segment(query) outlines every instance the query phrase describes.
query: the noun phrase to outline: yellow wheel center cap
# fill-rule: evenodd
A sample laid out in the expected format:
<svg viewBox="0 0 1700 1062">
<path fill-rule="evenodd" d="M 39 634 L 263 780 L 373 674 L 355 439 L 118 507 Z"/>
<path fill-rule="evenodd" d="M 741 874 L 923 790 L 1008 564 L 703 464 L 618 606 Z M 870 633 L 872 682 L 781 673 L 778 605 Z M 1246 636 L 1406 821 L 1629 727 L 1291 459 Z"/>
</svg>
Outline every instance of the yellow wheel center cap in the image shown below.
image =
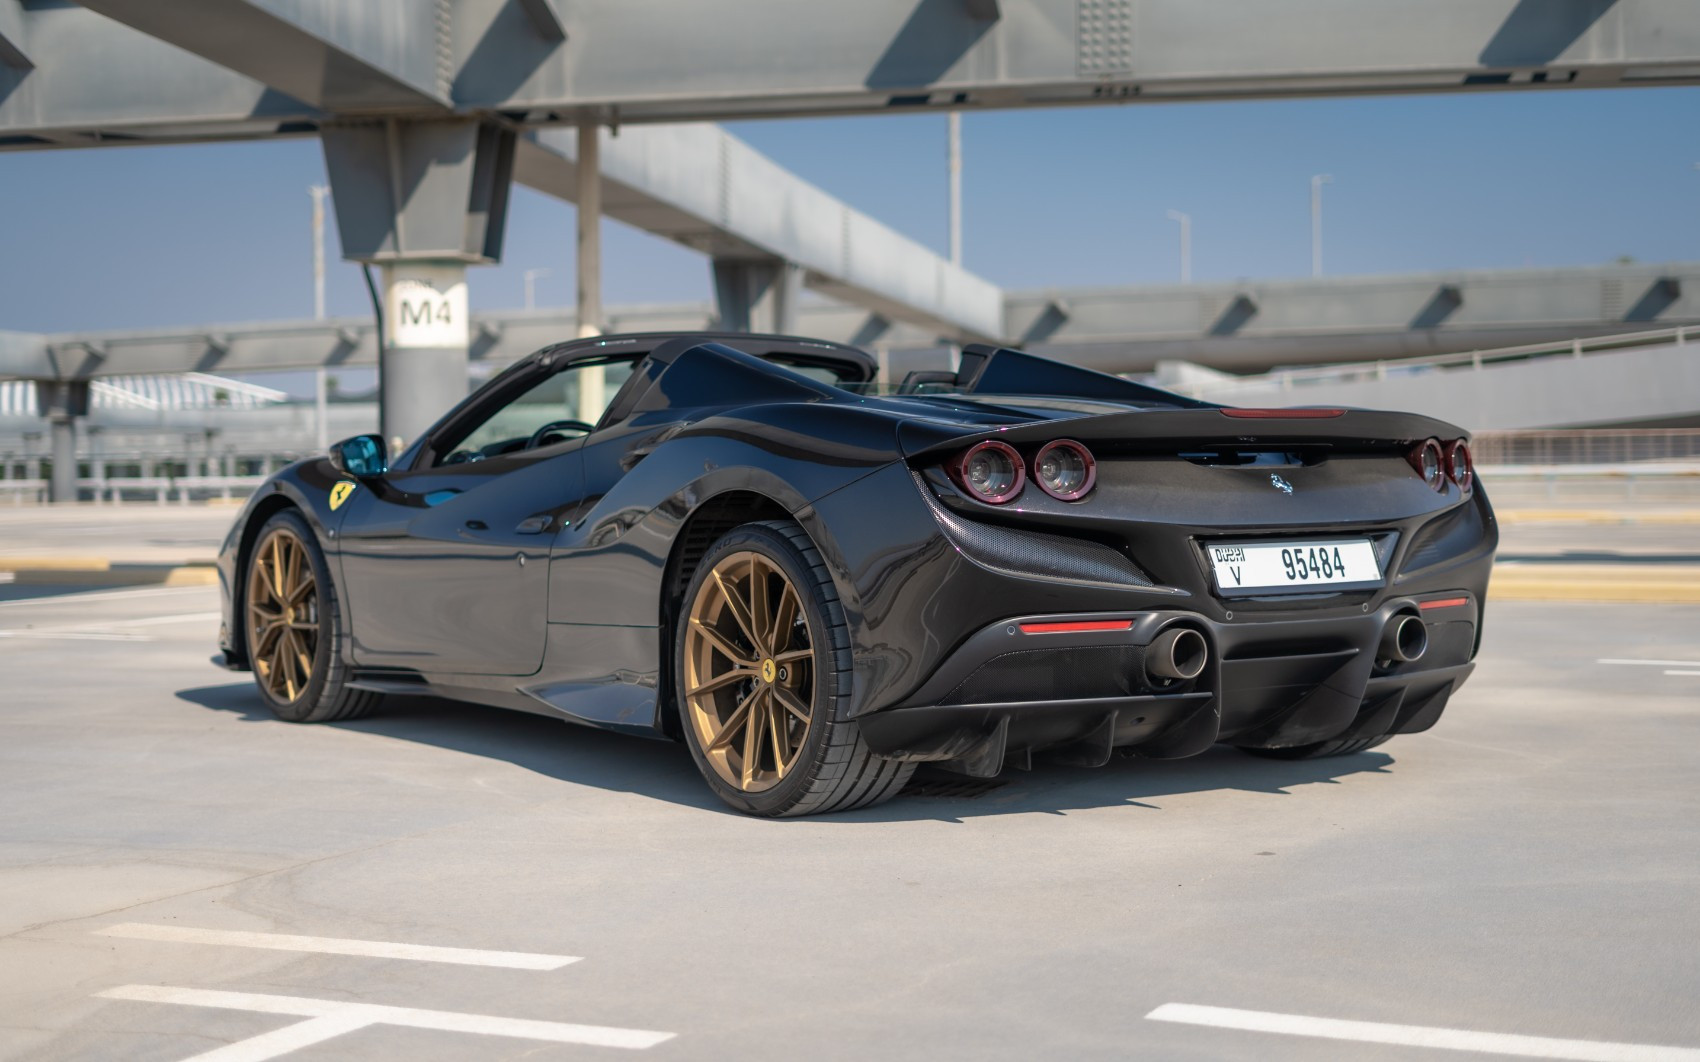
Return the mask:
<svg viewBox="0 0 1700 1062">
<path fill-rule="evenodd" d="M 294 612 L 292 608 L 285 610 L 284 619 L 285 622 L 294 622 Z"/>
<path fill-rule="evenodd" d="M 768 683 L 774 682 L 777 674 L 777 668 L 774 660 L 770 658 L 762 660 L 761 669 L 761 676 L 763 680 Z"/>
</svg>

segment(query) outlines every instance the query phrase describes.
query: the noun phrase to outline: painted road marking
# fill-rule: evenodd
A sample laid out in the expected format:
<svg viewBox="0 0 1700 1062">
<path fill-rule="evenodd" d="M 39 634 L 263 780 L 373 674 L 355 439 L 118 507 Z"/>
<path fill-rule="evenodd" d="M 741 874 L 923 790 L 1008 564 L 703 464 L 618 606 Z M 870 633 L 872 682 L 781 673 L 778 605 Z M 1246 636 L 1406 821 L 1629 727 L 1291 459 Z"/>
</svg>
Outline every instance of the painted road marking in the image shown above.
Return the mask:
<svg viewBox="0 0 1700 1062">
<path fill-rule="evenodd" d="M 1659 660 L 1637 659 L 1598 659 L 1597 663 L 1607 665 L 1649 666 L 1672 667 L 1691 667 L 1700 668 L 1700 660 Z"/>
<path fill-rule="evenodd" d="M 140 598 L 168 594 L 180 594 L 186 592 L 207 592 L 211 586 L 180 586 L 176 587 L 158 587 L 129 590 L 97 591 L 99 592 L 62 594 L 5 601 L 0 601 L 0 608 L 11 608 L 31 606 L 49 606 L 91 601 Z"/>
<path fill-rule="evenodd" d="M 141 641 L 152 640 L 146 635 L 120 632 L 122 628 L 154 626 L 193 622 L 213 622 L 222 618 L 219 612 L 202 612 L 138 618 L 134 619 L 22 628 L 0 628 L 0 638 L 38 638 L 55 639 Z"/>
<path fill-rule="evenodd" d="M 1676 676 L 1695 677 L 1700 676 L 1700 670 L 1666 670 L 1662 673 L 1666 676 Z"/>
<path fill-rule="evenodd" d="M 501 1017 L 301 997 L 149 985 L 125 985 L 97 993 L 98 998 L 186 1005 L 305 1017 L 310 1020 L 223 1046 L 195 1056 L 183 1062 L 259 1062 L 372 1025 L 386 1025 L 628 1049 L 645 1049 L 674 1038 L 674 1033 Z"/>
<path fill-rule="evenodd" d="M 233 946 L 288 951 L 400 959 L 479 966 L 549 971 L 580 961 L 580 957 L 560 955 L 407 944 L 377 941 L 132 923 L 123 923 L 93 931 L 98 935 L 155 941 Z"/>
<path fill-rule="evenodd" d="M 1700 1049 L 1540 1037 L 1431 1027 L 1346 1020 L 1168 1002 L 1145 1015 L 1149 1020 L 1321 1038 L 1583 1062 L 1700 1062 Z"/>
</svg>

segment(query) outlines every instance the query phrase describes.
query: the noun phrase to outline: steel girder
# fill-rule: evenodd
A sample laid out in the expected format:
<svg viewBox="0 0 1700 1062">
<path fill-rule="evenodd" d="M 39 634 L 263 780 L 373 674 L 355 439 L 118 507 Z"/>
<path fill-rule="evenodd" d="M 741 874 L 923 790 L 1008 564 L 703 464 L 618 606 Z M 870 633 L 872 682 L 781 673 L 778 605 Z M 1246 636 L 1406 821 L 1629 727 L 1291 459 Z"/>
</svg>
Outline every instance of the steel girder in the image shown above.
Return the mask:
<svg viewBox="0 0 1700 1062">
<path fill-rule="evenodd" d="M 732 18 L 725 4 L 671 3 L 665 12 L 616 0 L 466 0 L 446 5 L 427 0 L 211 0 L 191 5 L 132 0 L 91 0 L 91 6 L 168 40 L 125 57 L 98 46 L 115 42 L 110 20 L 74 7 L 17 8 L 2 0 L 0 35 L 36 69 L 0 63 L 0 136 L 87 139 L 103 132 L 172 139 L 242 134 L 231 122 L 289 112 L 280 100 L 257 101 L 236 82 L 185 78 L 178 46 L 270 86 L 299 112 L 501 115 L 519 124 L 547 124 L 591 113 L 613 122 L 661 122 L 771 115 L 866 113 L 934 107 L 985 107 L 1377 93 L 1700 84 L 1700 7 L 1687 0 L 1175 0 L 862 0 L 852 4 L 799 4 L 792 0 L 741 0 Z"/>
</svg>

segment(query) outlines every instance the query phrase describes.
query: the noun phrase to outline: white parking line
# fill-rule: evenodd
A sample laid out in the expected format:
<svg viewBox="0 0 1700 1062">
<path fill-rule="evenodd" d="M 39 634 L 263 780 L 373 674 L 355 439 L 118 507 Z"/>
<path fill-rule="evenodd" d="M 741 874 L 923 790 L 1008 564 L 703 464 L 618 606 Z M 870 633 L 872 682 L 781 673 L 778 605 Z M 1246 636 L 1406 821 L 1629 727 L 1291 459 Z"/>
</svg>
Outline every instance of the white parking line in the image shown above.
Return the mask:
<svg viewBox="0 0 1700 1062">
<path fill-rule="evenodd" d="M 1693 677 L 1700 676 L 1700 670 L 1666 670 L 1662 673 L 1667 676 L 1678 676 Z"/>
<path fill-rule="evenodd" d="M 371 1025 L 381 1024 L 562 1043 L 645 1050 L 676 1036 L 672 1033 L 511 1018 L 300 997 L 148 985 L 125 985 L 96 994 L 101 998 L 198 1006 L 305 1017 L 311 1020 L 226 1045 L 192 1057 L 183 1062 L 258 1062 Z"/>
<path fill-rule="evenodd" d="M 546 971 L 558 969 L 581 960 L 575 956 L 488 950 L 244 931 L 236 931 L 131 923 L 122 923 L 93 931 L 98 935 L 155 941 L 233 946 L 288 951 L 412 960 L 479 966 Z"/>
<path fill-rule="evenodd" d="M 1442 1028 L 1334 1019 L 1169 1002 L 1147 1014 L 1146 1019 L 1231 1029 L 1353 1041 L 1584 1062 L 1700 1062 L 1700 1049 L 1540 1037 Z"/>
<path fill-rule="evenodd" d="M 1605 659 L 1598 659 L 1595 663 L 1607 665 L 1646 666 L 1673 667 L 1691 667 L 1700 668 L 1700 660 L 1661 660 L 1639 659 L 1622 659 L 1609 658 Z"/>
<path fill-rule="evenodd" d="M 182 586 L 178 587 L 160 587 L 64 594 L 0 601 L 0 608 L 39 607 L 69 604 L 88 601 L 99 601 L 115 599 L 129 599 L 194 592 L 207 592 L 216 589 L 210 586 Z"/>
<path fill-rule="evenodd" d="M 0 628 L 0 638 L 141 641 L 152 640 L 146 635 L 121 632 L 123 628 L 144 627 L 193 622 L 207 623 L 219 620 L 222 614 L 215 612 L 201 612 L 109 621 L 22 628 Z"/>
</svg>

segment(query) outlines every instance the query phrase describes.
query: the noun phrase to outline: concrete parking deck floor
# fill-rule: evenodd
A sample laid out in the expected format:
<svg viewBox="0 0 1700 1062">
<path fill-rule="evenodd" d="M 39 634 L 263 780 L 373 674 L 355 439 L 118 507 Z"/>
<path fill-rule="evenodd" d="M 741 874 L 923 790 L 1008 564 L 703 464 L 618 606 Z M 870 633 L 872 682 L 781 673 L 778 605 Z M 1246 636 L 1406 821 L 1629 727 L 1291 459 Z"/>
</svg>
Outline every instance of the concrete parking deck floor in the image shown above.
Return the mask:
<svg viewBox="0 0 1700 1062">
<path fill-rule="evenodd" d="M 1644 1046 L 1700 1048 L 1700 660 L 1700 607 L 1490 604 L 1481 667 L 1436 729 L 1354 757 L 1289 764 L 1221 750 L 1185 762 L 1125 761 L 1097 771 L 1042 767 L 976 799 L 909 797 L 867 812 L 783 823 L 740 818 L 712 801 L 680 746 L 607 735 L 536 717 L 433 701 L 395 701 L 365 722 L 309 728 L 272 721 L 243 677 L 210 666 L 215 590 L 200 587 L 66 593 L 0 586 L 0 1058 L 182 1060 L 241 1041 L 225 1058 L 295 1058 L 571 1058 L 617 1054 L 612 1034 L 674 1034 L 624 1052 L 661 1058 L 1268 1058 L 1416 1060 L 1459 1053 L 1367 1041 L 1389 1029 L 1458 1030 L 1547 1040 L 1465 1039 L 1477 1051 L 1519 1046 L 1534 1057 L 1689 1058 Z M 350 952 L 346 941 L 532 953 L 579 960 L 547 970 Z M 1169 1008 L 1159 1013 L 1218 1025 L 1147 1018 L 1170 1003 L 1377 1024 L 1359 1027 L 1298 1023 L 1297 1035 L 1217 1026 L 1272 1022 Z M 292 950 L 250 946 L 220 930 L 336 939 Z M 345 1002 L 391 1007 L 300 1017 Z M 1573 1040 L 1643 1045 L 1616 1055 Z"/>
</svg>

